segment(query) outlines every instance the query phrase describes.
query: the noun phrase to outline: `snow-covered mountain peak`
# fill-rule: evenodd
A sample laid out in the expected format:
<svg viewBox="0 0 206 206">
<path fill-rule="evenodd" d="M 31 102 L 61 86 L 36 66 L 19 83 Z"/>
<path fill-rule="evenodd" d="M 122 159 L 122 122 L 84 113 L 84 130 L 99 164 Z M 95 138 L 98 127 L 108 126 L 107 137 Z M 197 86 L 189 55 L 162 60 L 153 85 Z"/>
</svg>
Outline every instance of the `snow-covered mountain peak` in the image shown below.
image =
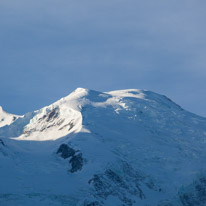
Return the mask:
<svg viewBox="0 0 206 206">
<path fill-rule="evenodd" d="M 54 140 L 83 131 L 90 132 L 91 128 L 87 128 L 87 123 L 86 119 L 88 111 L 93 110 L 93 118 L 92 122 L 99 121 L 98 117 L 102 116 L 103 109 L 112 119 L 117 114 L 119 119 L 123 118 L 132 119 L 139 122 L 144 122 L 145 120 L 149 120 L 154 124 L 158 123 L 156 117 L 161 124 L 157 124 L 157 127 L 164 126 L 168 117 L 175 118 L 174 114 L 182 115 L 180 107 L 166 97 L 146 90 L 134 89 L 120 90 L 108 92 L 103 92 L 82 88 L 78 88 L 67 96 L 60 99 L 52 104 L 34 112 L 23 117 L 9 128 L 9 137 L 15 138 L 19 140 L 33 140 L 37 141 Z M 15 116 L 2 112 L 8 117 L 6 122 L 2 115 L 1 127 L 7 124 L 11 124 L 15 120 Z M 18 132 L 16 132 L 16 125 L 21 126 Z M 144 124 L 148 124 L 148 121 Z"/>
<path fill-rule="evenodd" d="M 206 118 L 201 117 L 184 110 L 165 96 L 146 90 L 131 89 L 106 92 L 100 92 L 93 90 L 78 88 L 69 95 L 42 109 L 26 114 L 7 126 L 0 128 L 0 160 L 1 164 L 0 177 L 0 204 L 5 205 L 48 205 L 61 206 L 65 205 L 78 206 L 117 206 L 121 205 L 130 206 L 205 206 L 206 177 L 205 173 L 206 169 L 205 161 L 206 155 Z M 7 118 L 11 115 L 1 111 Z"/>
<path fill-rule="evenodd" d="M 119 90 L 108 92 L 107 93 L 114 96 L 121 97 L 133 97 L 142 99 L 146 99 L 145 98 L 144 90 L 136 89 L 129 89 L 125 90 Z"/>
<path fill-rule="evenodd" d="M 35 111 L 35 113 L 30 120 L 28 124 L 23 125 L 23 131 L 20 136 L 14 137 L 18 140 L 33 140 L 37 141 L 54 140 L 64 137 L 72 133 L 76 133 L 82 131 L 90 132 L 86 129 L 85 129 L 82 122 L 82 109 L 88 106 L 95 105 L 96 102 L 101 102 L 102 100 L 102 105 L 107 104 L 103 102 L 106 100 L 102 95 L 107 97 L 112 95 L 105 94 L 92 90 L 81 88 L 77 88 L 76 90 L 67 96 L 62 98 L 54 103 L 39 110 Z M 99 104 L 95 106 L 100 106 Z"/>
<path fill-rule="evenodd" d="M 84 96 L 87 96 L 89 91 L 88 89 L 82 88 L 78 88 L 76 89 L 70 94 L 66 97 L 65 98 L 65 99 L 70 100 L 76 100 Z"/>
<path fill-rule="evenodd" d="M 82 88 L 77 88 L 77 89 L 72 92 L 72 93 L 65 97 L 64 97 L 53 104 L 54 105 L 61 105 L 66 104 L 76 110 L 81 110 L 81 109 L 85 104 L 100 103 L 105 103 L 110 99 L 114 99 L 119 100 L 127 97 L 131 97 L 139 99 L 146 100 L 146 97 L 145 90 L 135 89 L 119 90 L 108 92 L 99 92 L 99 91 Z"/>
<path fill-rule="evenodd" d="M 8 125 L 9 125 L 15 121 L 19 116 L 17 115 L 12 114 L 8 113 L 3 110 L 2 106 L 0 106 L 0 127 L 2 127 Z"/>
<path fill-rule="evenodd" d="M 81 88 L 77 88 L 75 91 L 52 104 L 34 112 L 32 115 L 29 115 L 31 118 L 28 123 L 28 115 L 24 116 L 23 120 L 19 120 L 16 124 L 22 125 L 22 132 L 20 136 L 12 136 L 20 140 L 33 140 L 37 141 L 54 140 L 70 135 L 71 133 L 75 134 L 81 131 L 85 131 L 90 132 L 91 128 L 87 128 L 88 123 L 86 119 L 88 111 L 93 110 L 93 119 L 88 121 L 92 122 L 99 121 L 98 117 L 102 116 L 102 111 L 105 110 L 107 116 L 114 118 L 114 114 L 117 114 L 119 119 L 124 118 L 122 119 L 129 118 L 141 122 L 145 119 L 155 120 L 155 125 L 156 123 L 155 116 L 157 116 L 160 122 L 164 125 L 166 116 L 162 114 L 167 114 L 167 116 L 173 118 L 172 113 L 180 110 L 180 107 L 164 96 L 144 90 L 134 89 L 120 90 L 108 92 L 102 92 Z M 12 130 L 10 127 L 10 134 L 16 134 L 11 132 Z"/>
</svg>

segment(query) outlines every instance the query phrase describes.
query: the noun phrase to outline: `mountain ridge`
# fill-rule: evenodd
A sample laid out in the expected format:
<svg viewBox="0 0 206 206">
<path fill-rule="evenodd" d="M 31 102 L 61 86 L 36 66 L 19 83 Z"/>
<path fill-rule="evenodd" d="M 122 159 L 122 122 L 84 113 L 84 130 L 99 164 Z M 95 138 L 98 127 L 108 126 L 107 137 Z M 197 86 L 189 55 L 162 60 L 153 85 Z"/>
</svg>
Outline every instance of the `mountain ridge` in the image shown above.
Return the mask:
<svg viewBox="0 0 206 206">
<path fill-rule="evenodd" d="M 204 164 L 206 155 L 206 118 L 188 112 L 165 96 L 150 91 L 134 89 L 103 92 L 79 88 L 69 95 L 48 106 L 25 115 L 19 118 L 11 124 L 0 128 L 0 159 L 1 163 L 0 180 L 3 185 L 0 189 L 0 202 L 4 205 L 45 205 L 49 204 L 57 206 L 64 205 L 105 206 L 135 206 L 139 205 L 144 206 L 205 206 L 206 202 L 204 197 L 206 189 L 205 178 L 206 165 Z"/>
<path fill-rule="evenodd" d="M 14 121 L 20 117 L 21 117 L 20 115 L 16 115 L 8 113 L 3 110 L 2 106 L 0 106 L 0 127 L 1 127 L 12 124 Z"/>
</svg>

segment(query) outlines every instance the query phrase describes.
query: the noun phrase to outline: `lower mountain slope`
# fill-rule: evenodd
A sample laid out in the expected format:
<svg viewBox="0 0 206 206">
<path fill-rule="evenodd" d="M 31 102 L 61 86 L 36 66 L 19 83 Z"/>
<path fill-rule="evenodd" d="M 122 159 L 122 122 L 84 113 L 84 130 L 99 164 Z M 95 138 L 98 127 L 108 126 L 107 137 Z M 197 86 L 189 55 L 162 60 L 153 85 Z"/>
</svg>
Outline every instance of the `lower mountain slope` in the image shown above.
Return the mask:
<svg viewBox="0 0 206 206">
<path fill-rule="evenodd" d="M 6 206 L 39 205 L 100 206 L 206 206 L 206 200 L 206 119 L 186 111 L 166 97 L 149 91 L 133 89 L 108 92 L 101 92 L 79 88 L 68 96 L 61 99 L 53 104 L 19 118 L 11 124 L 0 128 L 0 205 Z"/>
</svg>

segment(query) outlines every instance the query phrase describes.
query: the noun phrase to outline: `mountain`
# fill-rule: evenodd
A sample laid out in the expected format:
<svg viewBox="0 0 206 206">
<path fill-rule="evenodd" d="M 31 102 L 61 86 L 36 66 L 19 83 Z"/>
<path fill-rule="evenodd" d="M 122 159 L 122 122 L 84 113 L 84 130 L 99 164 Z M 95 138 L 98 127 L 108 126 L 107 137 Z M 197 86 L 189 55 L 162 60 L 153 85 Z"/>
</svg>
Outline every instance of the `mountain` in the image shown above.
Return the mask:
<svg viewBox="0 0 206 206">
<path fill-rule="evenodd" d="M 52 104 L 41 109 L 24 115 L 1 125 L 0 136 L 0 205 L 5 206 L 44 206 L 48 205 L 57 206 L 162 206 L 206 206 L 206 118 L 198 116 L 183 109 L 165 96 L 150 91 L 133 89 L 108 92 L 101 92 L 79 88 L 69 95 Z"/>
<path fill-rule="evenodd" d="M 10 114 L 4 111 L 2 107 L 0 105 L 0 127 L 2 127 L 6 125 L 10 125 L 12 123 L 18 118 L 21 116 L 18 115 Z"/>
</svg>

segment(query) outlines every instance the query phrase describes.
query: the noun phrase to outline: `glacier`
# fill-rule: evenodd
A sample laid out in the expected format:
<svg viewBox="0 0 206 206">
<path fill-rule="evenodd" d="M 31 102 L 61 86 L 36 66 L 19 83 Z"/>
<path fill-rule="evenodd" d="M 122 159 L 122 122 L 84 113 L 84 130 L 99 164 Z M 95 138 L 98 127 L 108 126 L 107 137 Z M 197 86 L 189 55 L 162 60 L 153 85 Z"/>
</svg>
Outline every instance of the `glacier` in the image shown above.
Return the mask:
<svg viewBox="0 0 206 206">
<path fill-rule="evenodd" d="M 108 92 L 101 92 L 82 88 L 78 88 L 74 92 L 52 104 L 39 110 L 28 113 L 22 116 L 14 115 L 5 112 L 0 107 L 0 205 L 5 206 L 43 206 L 47 205 L 58 206 L 68 205 L 73 206 L 178 206 L 206 206 L 206 118 L 196 115 L 185 110 L 165 96 L 150 91 L 137 89 L 120 90 Z"/>
</svg>

